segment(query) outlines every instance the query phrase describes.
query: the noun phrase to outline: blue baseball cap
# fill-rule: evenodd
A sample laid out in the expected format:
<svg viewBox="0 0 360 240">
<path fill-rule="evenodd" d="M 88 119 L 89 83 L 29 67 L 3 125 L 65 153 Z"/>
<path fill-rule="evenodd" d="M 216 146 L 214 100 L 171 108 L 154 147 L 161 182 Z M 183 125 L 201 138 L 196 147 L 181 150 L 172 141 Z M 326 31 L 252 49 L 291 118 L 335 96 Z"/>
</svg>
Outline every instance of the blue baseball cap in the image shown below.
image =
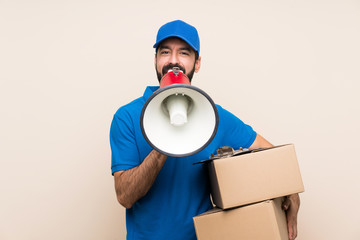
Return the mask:
<svg viewBox="0 0 360 240">
<path fill-rule="evenodd" d="M 170 22 L 163 25 L 158 31 L 156 39 L 156 42 L 153 47 L 157 49 L 161 42 L 166 39 L 170 37 L 177 37 L 183 40 L 188 44 L 199 54 L 200 52 L 200 42 L 198 33 L 196 28 L 180 20 L 177 20 Z"/>
</svg>

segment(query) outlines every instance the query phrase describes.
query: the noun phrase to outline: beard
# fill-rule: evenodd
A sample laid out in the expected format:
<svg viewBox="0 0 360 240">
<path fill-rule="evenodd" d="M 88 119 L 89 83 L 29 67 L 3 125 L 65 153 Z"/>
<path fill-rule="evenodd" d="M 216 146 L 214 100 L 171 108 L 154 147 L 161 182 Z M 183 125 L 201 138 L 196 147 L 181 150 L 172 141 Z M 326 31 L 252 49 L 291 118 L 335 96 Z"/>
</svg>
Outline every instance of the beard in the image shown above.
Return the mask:
<svg viewBox="0 0 360 240">
<path fill-rule="evenodd" d="M 192 69 L 189 73 L 186 73 L 185 69 L 178 64 L 172 64 L 164 65 L 162 69 L 161 73 L 156 69 L 157 76 L 159 83 L 164 75 L 170 70 L 175 67 L 177 67 L 188 77 L 190 82 L 191 82 L 193 76 L 195 71 L 195 62 L 194 65 Z"/>
</svg>

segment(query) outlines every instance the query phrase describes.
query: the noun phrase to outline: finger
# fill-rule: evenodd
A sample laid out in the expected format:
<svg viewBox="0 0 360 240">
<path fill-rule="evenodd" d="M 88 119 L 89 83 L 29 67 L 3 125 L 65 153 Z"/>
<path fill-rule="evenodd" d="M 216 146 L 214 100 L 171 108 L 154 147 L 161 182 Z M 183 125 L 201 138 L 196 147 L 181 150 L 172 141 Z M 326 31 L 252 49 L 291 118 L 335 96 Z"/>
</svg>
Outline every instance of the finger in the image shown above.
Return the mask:
<svg viewBox="0 0 360 240">
<path fill-rule="evenodd" d="M 290 226 L 288 229 L 288 234 L 289 240 L 293 240 L 293 236 L 292 229 Z"/>
<path fill-rule="evenodd" d="M 290 207 L 288 211 L 286 212 L 287 218 L 288 227 L 289 239 L 293 240 L 294 239 L 297 237 L 297 218 L 296 214 L 291 207 Z"/>
<path fill-rule="evenodd" d="M 297 211 L 296 204 L 294 205 L 292 201 L 291 203 L 291 199 L 288 198 L 284 201 L 283 208 L 286 208 L 286 213 L 288 229 L 289 238 L 290 240 L 294 240 L 297 236 Z"/>
<path fill-rule="evenodd" d="M 286 196 L 282 204 L 282 208 L 285 212 L 286 211 L 288 210 L 291 203 L 290 199 L 287 197 Z"/>
<path fill-rule="evenodd" d="M 296 239 L 297 235 L 297 226 L 296 224 L 293 228 L 293 240 Z"/>
<path fill-rule="evenodd" d="M 288 230 L 289 236 L 289 240 L 294 240 L 297 236 L 297 225 L 293 223 L 292 224 L 288 224 Z"/>
</svg>

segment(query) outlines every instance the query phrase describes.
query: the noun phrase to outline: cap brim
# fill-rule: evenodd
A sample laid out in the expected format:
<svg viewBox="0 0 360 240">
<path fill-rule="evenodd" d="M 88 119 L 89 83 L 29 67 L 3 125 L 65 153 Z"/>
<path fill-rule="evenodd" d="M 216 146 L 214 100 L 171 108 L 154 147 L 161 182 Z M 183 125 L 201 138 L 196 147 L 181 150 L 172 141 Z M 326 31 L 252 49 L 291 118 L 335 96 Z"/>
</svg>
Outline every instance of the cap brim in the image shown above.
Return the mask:
<svg viewBox="0 0 360 240">
<path fill-rule="evenodd" d="M 176 37 L 181 39 L 187 43 L 193 50 L 199 53 L 198 49 L 195 48 L 191 42 L 182 36 L 178 35 L 170 34 L 172 35 L 168 35 L 159 40 L 153 45 L 153 48 L 157 49 L 158 47 L 161 43 L 163 41 L 168 38 L 172 37 Z"/>
</svg>

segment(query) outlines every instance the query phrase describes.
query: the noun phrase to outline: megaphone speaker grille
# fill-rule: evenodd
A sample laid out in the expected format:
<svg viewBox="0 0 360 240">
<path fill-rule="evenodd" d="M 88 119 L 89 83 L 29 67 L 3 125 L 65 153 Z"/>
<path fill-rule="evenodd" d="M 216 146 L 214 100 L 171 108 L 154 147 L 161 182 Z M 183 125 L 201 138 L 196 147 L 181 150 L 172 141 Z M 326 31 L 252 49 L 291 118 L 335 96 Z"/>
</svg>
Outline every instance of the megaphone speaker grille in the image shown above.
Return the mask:
<svg viewBox="0 0 360 240">
<path fill-rule="evenodd" d="M 192 155 L 204 149 L 212 140 L 215 136 L 218 126 L 218 111 L 213 101 L 205 92 L 200 89 L 190 85 L 180 84 L 174 84 L 159 89 L 147 100 L 142 110 L 140 121 L 141 130 L 147 142 L 156 150 L 168 156 L 181 157 Z M 177 102 L 170 110 L 166 100 L 174 96 L 184 97 L 186 99 L 185 104 L 183 100 L 172 100 Z M 177 123 L 172 123 L 169 111 L 177 114 L 174 118 Z M 178 120 L 178 118 L 187 120 L 186 121 Z M 180 107 L 175 105 L 181 105 Z"/>
</svg>

